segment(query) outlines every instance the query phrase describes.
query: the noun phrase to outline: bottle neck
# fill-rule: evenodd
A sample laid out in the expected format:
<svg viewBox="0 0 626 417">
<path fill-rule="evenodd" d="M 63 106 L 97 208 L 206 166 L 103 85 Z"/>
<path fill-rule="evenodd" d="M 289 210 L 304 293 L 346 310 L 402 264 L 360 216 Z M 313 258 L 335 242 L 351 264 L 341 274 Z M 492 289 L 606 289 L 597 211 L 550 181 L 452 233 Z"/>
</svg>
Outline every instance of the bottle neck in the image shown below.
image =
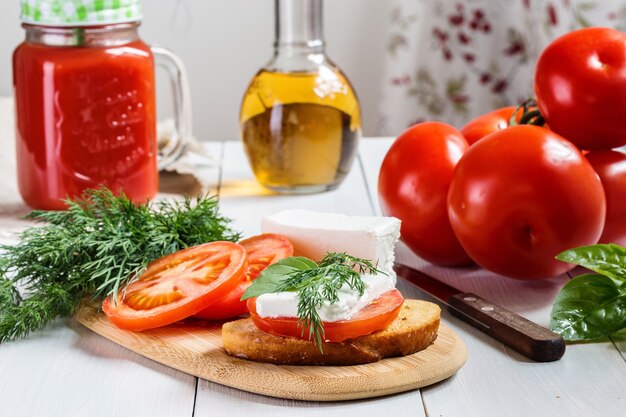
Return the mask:
<svg viewBox="0 0 626 417">
<path fill-rule="evenodd" d="M 276 23 L 275 54 L 295 54 L 299 53 L 312 54 L 324 52 L 324 45 L 322 29 L 322 0 L 275 0 L 275 15 Z"/>
<path fill-rule="evenodd" d="M 78 27 L 56 27 L 26 24 L 21 24 L 26 31 L 26 37 L 25 42 L 49 46 L 71 46 L 94 47 L 106 47 L 123 45 L 140 39 L 138 33 L 139 22 L 124 23 L 98 26 Z"/>
</svg>

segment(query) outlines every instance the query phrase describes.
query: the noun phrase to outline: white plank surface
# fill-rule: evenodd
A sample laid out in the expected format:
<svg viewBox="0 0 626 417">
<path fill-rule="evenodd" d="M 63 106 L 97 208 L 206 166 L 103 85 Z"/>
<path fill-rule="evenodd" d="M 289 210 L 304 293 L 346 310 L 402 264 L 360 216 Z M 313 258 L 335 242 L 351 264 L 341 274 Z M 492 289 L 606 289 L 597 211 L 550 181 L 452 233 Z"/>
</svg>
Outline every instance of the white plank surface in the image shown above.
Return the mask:
<svg viewBox="0 0 626 417">
<path fill-rule="evenodd" d="M 118 416 L 137 416 L 190 417 L 192 412 L 195 389 L 195 378 L 144 358 L 106 340 L 73 321 L 59 320 L 55 325 L 27 339 L 0 345 L 0 403 L 2 416 L 21 417 L 43 416 L 50 417 L 83 416 L 103 417 Z"/>
<path fill-rule="evenodd" d="M 616 348 L 620 350 L 622 357 L 626 363 L 626 333 L 622 332 L 622 334 L 616 335 L 615 334 L 612 338 L 616 346 Z"/>
<path fill-rule="evenodd" d="M 611 341 L 601 343 L 568 345 L 566 354 L 560 361 L 549 363 L 537 363 L 530 361 L 446 312 L 444 319 L 466 342 L 468 349 L 468 362 L 455 377 L 434 386 L 422 389 L 422 396 L 428 415 L 435 416 L 592 416 L 626 416 L 626 364 Z M 413 266 L 465 291 L 471 291 L 545 326 L 548 324 L 552 301 L 560 288 L 567 280 L 565 276 L 544 281 L 528 282 L 507 279 L 477 268 L 440 268 L 421 260 L 402 245 L 398 251 L 398 260 Z M 371 195 L 377 200 L 376 186 L 379 167 L 392 140 L 382 139 L 365 143 L 361 148 L 361 159 Z M 404 281 L 399 285 L 406 294 L 421 294 L 414 287 Z M 380 213 L 379 204 L 375 201 L 376 210 Z"/>
<path fill-rule="evenodd" d="M 326 212 L 339 212 L 354 215 L 371 215 L 372 211 L 364 182 L 359 168 L 356 164 L 344 182 L 337 190 L 313 195 L 291 196 L 277 195 L 266 192 L 255 182 L 240 143 L 225 143 L 222 176 L 220 191 L 220 204 L 222 212 L 234 220 L 234 227 L 244 232 L 245 236 L 259 234 L 262 215 L 271 214 L 283 209 L 302 208 Z M 307 416 L 312 415 L 337 416 L 358 415 L 369 416 L 392 415 L 396 417 L 410 416 L 414 417 L 425 416 L 419 391 L 408 392 L 379 399 L 332 403 L 320 403 L 292 401 L 274 399 L 221 386 L 201 380 L 196 399 L 195 416 L 234 417 L 255 415 L 262 416 Z"/>
<path fill-rule="evenodd" d="M 200 380 L 195 417 L 248 417 L 252 416 L 275 417 L 287 416 L 300 417 L 320 416 L 329 417 L 381 417 L 385 416 L 402 417 L 409 417 L 424 416 L 419 390 L 402 394 L 364 400 L 336 402 L 312 402 L 289 400 L 285 400 L 239 391 L 204 380 Z"/>
</svg>

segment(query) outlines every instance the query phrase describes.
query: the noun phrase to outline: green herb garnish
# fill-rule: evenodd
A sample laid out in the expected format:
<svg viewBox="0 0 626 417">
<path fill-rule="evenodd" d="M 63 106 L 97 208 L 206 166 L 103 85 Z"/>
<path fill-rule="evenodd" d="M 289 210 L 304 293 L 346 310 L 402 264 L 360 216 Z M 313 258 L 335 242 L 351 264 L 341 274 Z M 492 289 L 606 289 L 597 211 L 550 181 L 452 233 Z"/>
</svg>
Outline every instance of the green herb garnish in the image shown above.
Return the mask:
<svg viewBox="0 0 626 417">
<path fill-rule="evenodd" d="M 370 274 L 381 273 L 370 261 L 358 258 L 342 253 L 329 253 L 318 263 L 304 257 L 292 257 L 284 259 L 267 267 L 245 292 L 241 300 L 259 296 L 263 294 L 290 291 L 298 292 L 298 323 L 302 330 L 302 336 L 308 329 L 308 336 L 322 351 L 322 343 L 324 339 L 324 330 L 322 321 L 318 312 L 326 300 L 332 304 L 338 302 L 339 289 L 345 285 L 352 289 L 357 290 L 360 296 L 364 294 L 365 285 L 360 275 L 364 273 Z"/>
<path fill-rule="evenodd" d="M 238 241 L 240 236 L 228 227 L 229 220 L 219 215 L 217 199 L 213 197 L 188 198 L 179 202 L 164 201 L 150 205 L 137 205 L 124 196 L 116 196 L 107 189 L 87 190 L 80 199 L 68 202 L 68 211 L 34 211 L 27 217 L 43 224 L 21 232 L 17 245 L 0 245 L 0 342 L 23 337 L 36 330 L 40 330 L 57 317 L 72 315 L 83 296 L 90 294 L 100 299 L 109 294 L 113 294 L 142 272 L 151 261 L 190 246 L 217 240 Z"/>
<path fill-rule="evenodd" d="M 578 276 L 569 281 L 559 292 L 552 309 L 550 326 L 553 331 L 562 335 L 565 340 L 574 341 L 591 340 L 609 336 L 621 330 L 626 328 L 626 248 L 613 244 L 598 244 L 568 250 L 558 255 L 556 259 L 585 267 L 597 273 Z"/>
</svg>

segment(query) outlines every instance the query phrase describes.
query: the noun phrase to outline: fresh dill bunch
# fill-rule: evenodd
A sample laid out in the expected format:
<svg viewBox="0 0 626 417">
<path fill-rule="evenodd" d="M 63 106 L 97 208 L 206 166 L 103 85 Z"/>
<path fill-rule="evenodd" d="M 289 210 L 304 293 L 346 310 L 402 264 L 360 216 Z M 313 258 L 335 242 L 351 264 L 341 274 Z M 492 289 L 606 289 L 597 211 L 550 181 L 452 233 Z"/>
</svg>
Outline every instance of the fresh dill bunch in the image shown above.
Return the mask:
<svg viewBox="0 0 626 417">
<path fill-rule="evenodd" d="M 298 295 L 298 304 L 297 311 L 299 325 L 302 329 L 302 336 L 308 331 L 308 336 L 322 351 L 322 344 L 325 338 L 323 323 L 317 311 L 327 302 L 332 304 L 339 301 L 339 291 L 345 285 L 363 295 L 365 286 L 360 274 L 369 274 L 382 273 L 370 261 L 352 256 L 345 253 L 338 253 L 330 252 L 318 263 L 304 257 L 292 257 L 281 260 L 265 269 L 242 296 L 242 300 L 258 296 L 262 294 L 289 291 L 296 291 Z"/>
<path fill-rule="evenodd" d="M 118 196 L 104 188 L 87 190 L 80 198 L 67 201 L 67 211 L 34 211 L 26 217 L 42 224 L 27 229 L 18 235 L 18 242 L 14 245 L 0 245 L 0 342 L 23 337 L 36 330 L 40 330 L 57 317 L 71 315 L 85 294 L 100 299 L 117 291 L 142 272 L 151 261 L 190 246 L 218 240 L 238 241 L 241 236 L 229 228 L 229 220 L 219 214 L 217 197 L 186 198 L 182 201 L 165 201 L 152 204 L 136 204 L 124 195 Z"/>
</svg>

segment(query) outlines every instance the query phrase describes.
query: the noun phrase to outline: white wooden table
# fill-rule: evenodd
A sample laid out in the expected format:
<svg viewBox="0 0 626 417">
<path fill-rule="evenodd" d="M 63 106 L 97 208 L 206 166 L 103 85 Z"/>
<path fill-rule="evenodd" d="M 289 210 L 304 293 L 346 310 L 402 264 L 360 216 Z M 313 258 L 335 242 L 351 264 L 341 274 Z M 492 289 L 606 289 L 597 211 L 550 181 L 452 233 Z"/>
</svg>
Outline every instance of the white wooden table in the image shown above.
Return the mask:
<svg viewBox="0 0 626 417">
<path fill-rule="evenodd" d="M 196 416 L 252 417 L 257 416 L 391 416 L 395 417 L 414 416 L 626 416 L 626 340 L 607 340 L 600 343 L 570 345 L 561 361 L 550 363 L 534 363 L 445 312 L 442 319 L 462 337 L 468 347 L 469 355 L 466 365 L 452 378 L 427 388 L 377 399 L 332 403 L 316 403 L 281 400 L 252 394 L 211 383 L 163 366 L 124 349 L 84 328 L 73 319 L 59 320 L 44 331 L 27 339 L 0 345 L 0 416 L 117 416 Z M 268 194 L 255 183 L 239 142 L 209 144 L 214 154 L 221 155 L 222 167 L 212 169 L 216 191 L 220 196 L 222 212 L 234 220 L 233 226 L 250 236 L 259 233 L 261 216 L 283 209 L 300 208 L 357 215 L 380 215 L 376 190 L 378 168 L 392 140 L 386 139 L 372 139 L 362 142 L 359 158 L 345 182 L 337 191 L 307 196 L 279 196 Z M 397 255 L 400 261 L 410 264 L 466 291 L 474 292 L 543 325 L 548 325 L 551 304 L 558 290 L 568 280 L 566 276 L 538 282 L 523 282 L 506 279 L 476 268 L 448 269 L 433 266 L 415 257 L 405 247 L 399 247 Z M 25 224 L 15 219 L 27 211 L 15 194 L 0 201 L 0 236 Z M 432 299 L 401 279 L 398 286 L 406 296 Z"/>
</svg>

